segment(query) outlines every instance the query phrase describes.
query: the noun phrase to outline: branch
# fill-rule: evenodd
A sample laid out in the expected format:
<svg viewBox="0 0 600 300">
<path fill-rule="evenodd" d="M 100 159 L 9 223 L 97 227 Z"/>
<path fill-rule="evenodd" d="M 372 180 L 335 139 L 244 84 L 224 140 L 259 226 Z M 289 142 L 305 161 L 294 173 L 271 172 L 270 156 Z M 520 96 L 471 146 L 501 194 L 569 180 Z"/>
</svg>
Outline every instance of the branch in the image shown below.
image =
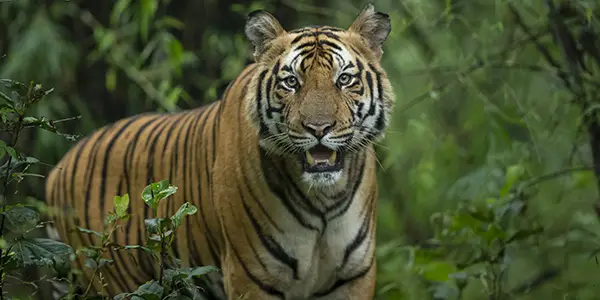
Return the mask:
<svg viewBox="0 0 600 300">
<path fill-rule="evenodd" d="M 496 57 L 505 55 L 508 52 L 513 51 L 517 48 L 521 47 L 532 41 L 536 41 L 549 33 L 547 30 L 543 30 L 535 34 L 530 35 L 525 39 L 520 40 L 513 43 L 508 46 L 502 50 L 490 55 L 490 57 Z M 442 83 L 414 98 L 400 108 L 400 111 L 404 112 L 424 100 L 434 92 L 438 92 L 445 89 L 457 80 L 453 80 L 450 82 Z M 478 70 L 489 65 L 490 64 L 482 60 L 477 60 L 476 62 L 466 69 L 458 72 L 457 78 L 461 78 L 465 77 Z"/>
</svg>

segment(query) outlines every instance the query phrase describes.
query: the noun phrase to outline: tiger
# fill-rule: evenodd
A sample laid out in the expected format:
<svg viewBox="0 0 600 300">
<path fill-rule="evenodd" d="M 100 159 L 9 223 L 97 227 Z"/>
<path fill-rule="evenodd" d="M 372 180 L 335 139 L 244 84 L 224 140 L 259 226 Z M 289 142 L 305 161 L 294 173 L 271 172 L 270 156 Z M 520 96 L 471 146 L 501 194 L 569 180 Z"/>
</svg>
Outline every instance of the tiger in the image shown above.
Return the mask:
<svg viewBox="0 0 600 300">
<path fill-rule="evenodd" d="M 45 196 L 49 205 L 69 212 L 54 217 L 54 227 L 60 238 L 76 248 L 93 243 L 92 236 L 72 229 L 76 226 L 97 230 L 102 230 L 104 219 L 112 209 L 112 200 L 115 195 L 131 194 L 129 210 L 131 216 L 114 236 L 115 242 L 122 245 L 143 244 L 145 238 L 144 219 L 152 218 L 151 210 L 140 198 L 143 188 L 151 182 L 166 179 L 179 190 L 159 208 L 159 215 L 171 215 L 182 203 L 189 202 L 198 208 L 197 213 L 186 217 L 176 234 L 173 250 L 183 266 L 216 266 L 220 272 L 207 279 L 212 283 L 202 290 L 207 299 L 374 299 L 376 272 L 375 244 L 377 200 L 378 196 L 376 144 L 383 138 L 390 123 L 395 97 L 388 75 L 382 67 L 383 46 L 392 29 L 389 14 L 375 11 L 374 4 L 367 4 L 347 29 L 324 25 L 312 26 L 286 31 L 272 14 L 262 9 L 248 13 L 243 31 L 252 49 L 253 60 L 229 83 L 219 100 L 199 107 L 170 113 L 147 112 L 127 117 L 104 126 L 81 139 L 63 156 L 47 177 Z M 87 270 L 77 278 L 99 292 L 109 295 L 132 291 L 158 274 L 147 253 L 116 251 L 108 254 L 115 264 L 103 272 L 102 284 Z M 82 257 L 74 262 L 83 269 Z"/>
</svg>

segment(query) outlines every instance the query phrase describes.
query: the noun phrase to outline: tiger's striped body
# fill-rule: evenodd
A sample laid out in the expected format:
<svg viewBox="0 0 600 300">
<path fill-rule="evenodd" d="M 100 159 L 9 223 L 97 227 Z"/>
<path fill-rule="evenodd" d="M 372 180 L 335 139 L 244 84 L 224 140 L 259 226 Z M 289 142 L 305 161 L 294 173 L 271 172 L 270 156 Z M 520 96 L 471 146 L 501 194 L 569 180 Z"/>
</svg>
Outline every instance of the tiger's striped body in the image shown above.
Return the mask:
<svg viewBox="0 0 600 300">
<path fill-rule="evenodd" d="M 145 114 L 118 121 L 99 130 L 80 142 L 66 155 L 48 177 L 46 198 L 50 205 L 73 210 L 74 218 L 58 218 L 55 224 L 61 237 L 76 247 L 91 242 L 90 237 L 69 230 L 73 225 L 100 230 L 104 216 L 111 208 L 113 195 L 127 193 L 131 194 L 131 218 L 116 238 L 120 244 L 139 244 L 144 240 L 143 219 L 152 217 L 149 210 L 139 198 L 143 188 L 152 181 L 167 179 L 180 190 L 159 209 L 162 215 L 171 214 L 184 202 L 191 202 L 199 208 L 198 213 L 186 219 L 175 240 L 176 254 L 185 266 L 216 265 L 222 269 L 222 278 L 211 278 L 217 283 L 211 291 L 215 297 L 261 299 L 372 299 L 375 279 L 375 219 L 377 192 L 375 155 L 371 142 L 382 136 L 389 119 L 393 98 L 389 82 L 379 63 L 381 44 L 389 32 L 389 21 L 386 15 L 374 12 L 369 5 L 347 31 L 331 27 L 317 27 L 285 32 L 271 15 L 263 12 L 251 14 L 245 32 L 255 47 L 256 63 L 249 66 L 231 83 L 220 101 L 201 108 L 174 114 Z M 116 266 L 105 273 L 108 294 L 134 290 L 136 286 L 157 274 L 143 253 L 139 252 L 133 259 L 124 254 L 113 253 Z"/>
</svg>

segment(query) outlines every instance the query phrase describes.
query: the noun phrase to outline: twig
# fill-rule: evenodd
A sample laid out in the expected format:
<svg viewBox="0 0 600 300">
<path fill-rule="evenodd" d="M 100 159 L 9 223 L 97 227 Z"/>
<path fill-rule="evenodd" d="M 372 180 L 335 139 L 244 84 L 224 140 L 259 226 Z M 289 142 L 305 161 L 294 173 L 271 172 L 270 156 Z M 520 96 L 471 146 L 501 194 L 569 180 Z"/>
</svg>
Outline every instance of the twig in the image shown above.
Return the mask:
<svg viewBox="0 0 600 300">
<path fill-rule="evenodd" d="M 552 180 L 562 176 L 577 172 L 590 171 L 594 169 L 593 167 L 589 166 L 583 166 L 581 167 L 577 167 L 565 169 L 550 173 L 545 174 L 534 178 L 522 184 L 519 188 L 522 189 L 526 189 L 545 181 Z"/>
<path fill-rule="evenodd" d="M 407 103 L 400 108 L 400 111 L 404 112 L 427 98 L 432 92 L 438 92 L 447 88 L 451 84 L 455 82 L 455 80 L 445 83 L 440 84 L 428 91 L 412 99 Z M 510 45 L 504 49 L 489 56 L 492 57 L 500 56 L 509 51 L 511 51 L 518 47 L 521 47 L 532 41 L 537 40 L 542 37 L 548 34 L 548 30 L 543 30 L 535 34 L 530 35 L 525 39 L 520 40 Z M 461 78 L 467 76 L 476 71 L 488 65 L 488 63 L 482 60 L 478 60 L 465 70 L 458 72 L 457 78 Z"/>
</svg>

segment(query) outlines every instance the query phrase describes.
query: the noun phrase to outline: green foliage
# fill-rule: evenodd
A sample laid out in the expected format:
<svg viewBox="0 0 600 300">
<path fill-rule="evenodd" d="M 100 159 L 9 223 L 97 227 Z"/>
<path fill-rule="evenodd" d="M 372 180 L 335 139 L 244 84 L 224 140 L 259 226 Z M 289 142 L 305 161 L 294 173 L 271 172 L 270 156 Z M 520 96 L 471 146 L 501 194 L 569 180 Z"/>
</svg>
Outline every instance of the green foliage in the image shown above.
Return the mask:
<svg viewBox="0 0 600 300">
<path fill-rule="evenodd" d="M 177 192 L 177 187 L 170 185 L 167 179 L 157 182 L 151 183 L 142 190 L 141 199 L 152 210 L 155 218 L 145 220 L 145 228 L 148 234 L 144 245 L 118 245 L 113 238 L 115 232 L 120 228 L 119 221 L 131 218 L 127 211 L 130 203 L 129 195 L 115 196 L 113 201 L 114 211 L 107 216 L 104 223 L 104 231 L 100 232 L 83 228 L 77 228 L 80 232 L 93 235 L 100 240 L 99 245 L 91 245 L 79 249 L 77 253 L 86 257 L 85 266 L 93 270 L 92 278 L 83 295 L 78 296 L 82 299 L 91 299 L 100 295 L 91 295 L 90 291 L 94 280 L 102 280 L 103 276 L 100 276 L 104 268 L 112 267 L 114 263 L 113 259 L 109 259 L 102 253 L 109 253 L 113 251 L 127 251 L 141 249 L 148 255 L 154 258 L 160 271 L 159 277 L 147 282 L 131 293 L 124 293 L 117 295 L 114 299 L 129 299 L 135 296 L 145 299 L 192 299 L 199 292 L 192 282 L 192 278 L 204 276 L 209 273 L 219 271 L 215 266 L 203 266 L 195 268 L 188 268 L 179 266 L 179 262 L 171 250 L 171 246 L 174 240 L 176 231 L 185 216 L 192 215 L 197 212 L 197 208 L 189 203 L 185 203 L 172 215 L 167 218 L 158 217 L 158 208 L 161 203 Z M 66 298 L 71 299 L 75 295 L 67 295 Z"/>
<path fill-rule="evenodd" d="M 26 172 L 31 165 L 39 163 L 37 159 L 30 157 L 19 151 L 15 147 L 22 130 L 29 127 L 40 128 L 66 137 L 66 134 L 62 134 L 53 126 L 51 121 L 43 121 L 39 118 L 26 115 L 32 106 L 37 104 L 53 91 L 43 89 L 41 85 L 31 82 L 27 84 L 18 81 L 6 79 L 0 79 L 0 97 L 3 101 L 0 105 L 0 118 L 2 122 L 0 130 L 7 133 L 10 138 L 10 142 L 0 141 L 0 160 L 4 161 L 0 169 L 0 185 L 1 189 L 0 216 L 0 278 L 0 298 L 4 297 L 4 288 L 7 278 L 18 278 L 18 272 L 31 267 L 45 268 L 51 270 L 54 276 L 61 276 L 68 268 L 73 251 L 71 247 L 61 242 L 50 239 L 33 237 L 31 233 L 44 225 L 37 211 L 19 203 L 9 204 L 10 189 L 16 187 L 10 183 L 20 183 L 26 176 L 44 177 L 40 175 Z"/>
</svg>

